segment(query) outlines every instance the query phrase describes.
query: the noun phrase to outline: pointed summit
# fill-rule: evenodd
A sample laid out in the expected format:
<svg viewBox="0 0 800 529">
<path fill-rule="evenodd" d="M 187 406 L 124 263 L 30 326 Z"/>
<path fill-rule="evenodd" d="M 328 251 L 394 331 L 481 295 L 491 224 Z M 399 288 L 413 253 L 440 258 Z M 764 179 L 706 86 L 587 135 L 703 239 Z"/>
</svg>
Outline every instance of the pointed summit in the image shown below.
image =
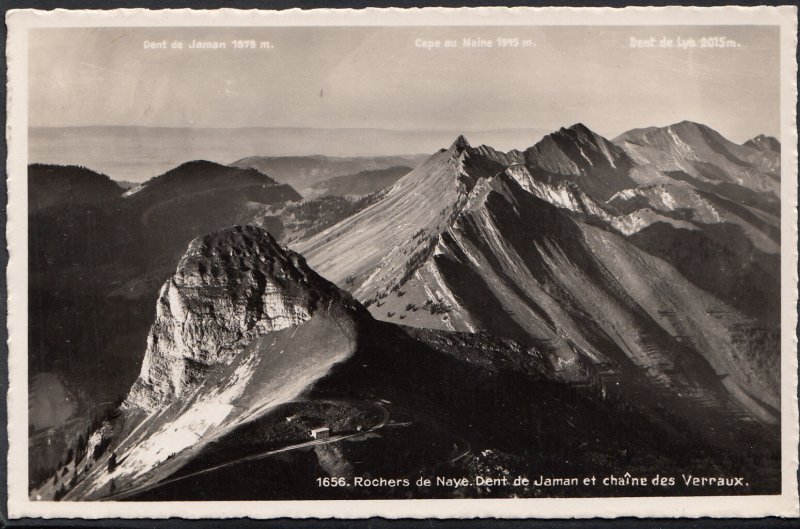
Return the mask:
<svg viewBox="0 0 800 529">
<path fill-rule="evenodd" d="M 567 128 L 562 128 L 555 132 L 546 136 L 536 144 L 525 151 L 525 162 L 533 176 L 548 183 L 556 183 L 562 181 L 569 181 L 577 183 L 581 189 L 594 199 L 604 201 L 620 190 L 630 187 L 634 184 L 628 174 L 632 164 L 627 155 L 619 148 L 581 123 L 577 123 Z"/>
<path fill-rule="evenodd" d="M 459 136 L 448 149 L 442 149 L 395 183 L 380 200 L 331 228 L 299 243 L 293 248 L 308 258 L 310 265 L 322 275 L 347 288 L 359 299 L 377 306 L 392 288 L 398 289 L 432 253 L 438 236 L 450 226 L 467 202 L 471 192 L 482 179 L 491 179 L 503 170 L 502 155 L 487 149 L 473 148 L 463 136 Z M 407 219 L 400 223 L 394 219 Z M 347 256 L 344 260 L 335 256 Z"/>
<path fill-rule="evenodd" d="M 140 374 L 123 406 L 151 411 L 194 389 L 215 366 L 228 364 L 255 338 L 285 328 L 299 325 L 319 310 L 328 310 L 335 304 L 356 312 L 360 309 L 351 298 L 310 269 L 302 256 L 282 246 L 265 230 L 251 226 L 235 226 L 225 230 L 196 238 L 189 246 L 174 274 L 161 288 Z"/>
<path fill-rule="evenodd" d="M 668 127 L 678 129 L 688 129 L 692 128 L 701 129 L 711 129 L 706 125 L 689 120 L 684 120 L 673 124 Z"/>
<path fill-rule="evenodd" d="M 582 123 L 577 123 L 565 129 L 572 132 L 580 136 L 595 136 L 594 132 L 592 131 L 586 126 Z"/>
<path fill-rule="evenodd" d="M 451 149 L 455 149 L 462 150 L 470 148 L 471 146 L 467 140 L 463 135 L 459 135 L 456 139 L 451 146 Z"/>
</svg>

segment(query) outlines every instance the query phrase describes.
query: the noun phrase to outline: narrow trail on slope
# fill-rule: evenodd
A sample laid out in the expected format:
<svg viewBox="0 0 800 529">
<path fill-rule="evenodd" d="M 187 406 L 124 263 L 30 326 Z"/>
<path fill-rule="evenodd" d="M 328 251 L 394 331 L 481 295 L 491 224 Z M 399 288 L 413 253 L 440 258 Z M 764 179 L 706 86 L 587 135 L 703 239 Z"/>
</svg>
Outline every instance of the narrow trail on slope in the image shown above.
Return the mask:
<svg viewBox="0 0 800 529">
<path fill-rule="evenodd" d="M 390 413 L 380 402 L 359 402 L 359 404 L 367 404 L 380 411 L 382 415 L 381 420 L 375 425 L 369 429 L 351 434 L 336 436 L 299 443 L 273 450 L 248 456 L 216 465 L 199 471 L 151 484 L 145 485 L 110 496 L 105 497 L 100 501 L 114 501 L 127 498 L 134 495 L 187 479 L 203 475 L 246 462 L 263 459 L 279 453 L 283 453 L 313 446 L 337 442 L 376 431 L 384 427 L 390 419 Z M 323 402 L 338 403 L 347 403 L 347 401 L 335 401 L 331 400 Z"/>
</svg>

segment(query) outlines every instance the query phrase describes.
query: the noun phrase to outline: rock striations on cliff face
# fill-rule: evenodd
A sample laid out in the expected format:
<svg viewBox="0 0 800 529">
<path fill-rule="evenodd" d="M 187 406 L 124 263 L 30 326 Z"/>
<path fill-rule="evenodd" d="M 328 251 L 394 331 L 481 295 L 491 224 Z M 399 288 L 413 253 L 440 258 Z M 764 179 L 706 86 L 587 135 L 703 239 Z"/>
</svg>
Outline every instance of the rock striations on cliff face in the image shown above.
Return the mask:
<svg viewBox="0 0 800 529">
<path fill-rule="evenodd" d="M 580 378 L 589 364 L 626 391 L 642 402 L 641 386 L 653 388 L 652 402 L 667 403 L 703 423 L 720 418 L 723 423 L 741 407 L 747 417 L 774 425 L 779 399 L 771 362 L 777 357 L 773 334 L 730 302 L 731 284 L 712 287 L 701 274 L 681 271 L 689 256 L 676 261 L 668 252 L 646 239 L 632 243 L 631 237 L 653 224 L 683 240 L 703 240 L 692 231 L 718 239 L 724 224 L 737 231 L 730 246 L 774 250 L 775 244 L 763 233 L 772 231 L 767 211 L 753 212 L 715 193 L 717 184 L 661 173 L 661 188 L 637 183 L 631 176 L 637 161 L 622 148 L 579 124 L 552 134 L 526 151 L 524 164 L 502 167 L 502 157 L 488 148 L 470 148 L 462 136 L 396 183 L 387 194 L 363 211 L 297 245 L 312 266 L 363 301 L 377 319 L 418 327 L 473 333 L 480 330 L 545 349 L 561 372 Z M 755 204 L 754 193 L 728 182 L 728 195 L 737 194 Z M 695 150 L 706 155 L 710 163 L 723 159 L 711 147 Z M 698 259 L 691 266 L 696 270 L 719 267 Z M 700 126 L 676 125 L 676 130 L 703 131 Z M 697 138 L 719 139 L 717 134 L 697 132 Z M 739 254 L 726 250 L 732 262 L 741 263 Z M 665 260 L 643 250 L 636 244 L 662 255 Z M 706 408 L 685 412 L 699 402 Z M 775 269 L 765 257 L 763 269 Z M 705 246 L 691 244 L 692 253 Z M 631 202 L 619 200 L 630 194 Z"/>
<path fill-rule="evenodd" d="M 238 226 L 195 239 L 180 262 L 175 273 L 162 287 L 159 293 L 155 321 L 148 336 L 147 347 L 140 374 L 122 406 L 151 411 L 189 392 L 198 385 L 213 366 L 228 363 L 254 339 L 270 332 L 294 326 L 309 319 L 314 312 L 327 309 L 334 303 L 343 304 L 356 311 L 360 308 L 354 300 L 309 268 L 302 256 L 279 245 L 267 231 L 251 226 Z"/>
</svg>

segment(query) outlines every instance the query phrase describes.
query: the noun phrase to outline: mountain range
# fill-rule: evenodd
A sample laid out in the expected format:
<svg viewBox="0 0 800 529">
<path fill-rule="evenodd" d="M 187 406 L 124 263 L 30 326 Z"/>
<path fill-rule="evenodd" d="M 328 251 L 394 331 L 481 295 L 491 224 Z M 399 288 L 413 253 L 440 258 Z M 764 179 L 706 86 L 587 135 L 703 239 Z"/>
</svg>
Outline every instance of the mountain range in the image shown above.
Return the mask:
<svg viewBox="0 0 800 529">
<path fill-rule="evenodd" d="M 344 180 L 369 181 L 371 173 L 378 172 L 376 176 L 380 178 L 380 171 L 392 170 L 394 173 L 398 167 L 408 168 L 415 167 L 427 157 L 422 155 L 412 156 L 341 157 L 319 156 L 296 156 L 276 157 L 254 156 L 241 159 L 232 163 L 231 166 L 247 169 L 255 169 L 299 190 L 303 190 L 338 177 L 340 182 Z M 352 193 L 346 192 L 337 194 L 344 195 Z"/>
<path fill-rule="evenodd" d="M 750 472 L 748 494 L 779 488 L 780 332 L 780 144 L 773 138 L 759 137 L 738 146 L 701 124 L 685 122 L 666 127 L 632 130 L 610 141 L 579 124 L 554 132 L 524 151 L 500 152 L 488 146 L 472 147 L 464 136 L 410 169 L 393 169 L 383 188 L 363 184 L 399 163 L 387 156 L 383 166 L 355 168 L 320 158 L 308 163 L 309 173 L 291 179 L 280 170 L 302 162 L 252 157 L 227 167 L 203 161 L 187 163 L 128 191 L 108 190 L 102 175 L 85 171 L 97 200 L 47 198 L 47 185 L 31 187 L 30 285 L 32 373 L 55 373 L 90 402 L 119 398 L 57 472 L 76 476 L 67 485 L 49 480 L 46 468 L 32 482 L 32 496 L 72 499 L 274 499 L 281 498 L 506 496 L 510 491 L 471 484 L 449 491 L 319 490 L 313 476 L 401 475 L 516 475 L 535 469 L 567 472 L 663 469 Z M 301 464 L 310 473 L 278 486 L 269 476 Z M 33 174 L 75 174 L 74 168 L 30 166 Z M 308 432 L 325 425 L 334 441 L 309 441 Z M 522 495 L 576 495 L 576 491 L 528 489 Z M 332 195 L 303 197 L 295 190 L 316 188 Z M 235 470 L 244 464 L 262 470 L 250 478 Z M 632 491 L 612 488 L 604 494 L 628 495 Z M 63 432 L 62 447 L 78 432 Z"/>
</svg>

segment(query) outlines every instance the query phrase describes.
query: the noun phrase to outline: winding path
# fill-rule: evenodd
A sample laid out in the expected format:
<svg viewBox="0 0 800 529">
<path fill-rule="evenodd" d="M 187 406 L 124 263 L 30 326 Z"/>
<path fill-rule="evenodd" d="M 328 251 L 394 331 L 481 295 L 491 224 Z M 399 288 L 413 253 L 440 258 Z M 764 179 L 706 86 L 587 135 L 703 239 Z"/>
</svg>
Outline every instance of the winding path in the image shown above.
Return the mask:
<svg viewBox="0 0 800 529">
<path fill-rule="evenodd" d="M 318 439 L 295 444 L 272 450 L 248 456 L 216 465 L 202 470 L 153 483 L 144 485 L 102 498 L 102 501 L 115 501 L 123 499 L 170 484 L 209 473 L 246 462 L 263 459 L 273 455 L 318 445 L 332 443 L 359 436 L 381 429 L 387 424 L 390 418 L 389 412 L 381 402 L 361 402 L 357 404 L 367 404 L 380 411 L 382 415 L 380 421 L 369 429 L 351 434 L 334 436 L 322 439 Z"/>
</svg>

